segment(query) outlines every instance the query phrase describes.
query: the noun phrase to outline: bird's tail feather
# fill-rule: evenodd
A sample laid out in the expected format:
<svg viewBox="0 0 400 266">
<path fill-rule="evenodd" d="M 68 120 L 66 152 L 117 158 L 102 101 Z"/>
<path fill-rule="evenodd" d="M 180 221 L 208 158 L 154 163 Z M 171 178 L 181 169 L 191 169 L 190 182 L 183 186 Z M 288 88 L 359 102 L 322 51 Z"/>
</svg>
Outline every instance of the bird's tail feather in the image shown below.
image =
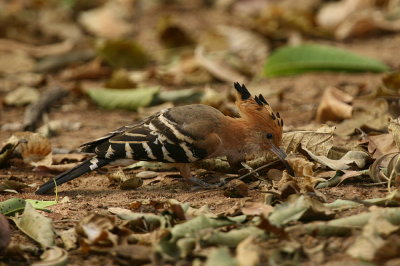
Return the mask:
<svg viewBox="0 0 400 266">
<path fill-rule="evenodd" d="M 53 178 L 41 186 L 35 193 L 38 194 L 44 194 L 51 190 L 55 187 L 55 184 L 60 185 L 76 178 L 86 173 L 106 165 L 110 163 L 113 160 L 107 159 L 95 157 L 88 159 L 75 167 L 69 170 L 64 172 L 57 176 L 53 180 Z"/>
</svg>

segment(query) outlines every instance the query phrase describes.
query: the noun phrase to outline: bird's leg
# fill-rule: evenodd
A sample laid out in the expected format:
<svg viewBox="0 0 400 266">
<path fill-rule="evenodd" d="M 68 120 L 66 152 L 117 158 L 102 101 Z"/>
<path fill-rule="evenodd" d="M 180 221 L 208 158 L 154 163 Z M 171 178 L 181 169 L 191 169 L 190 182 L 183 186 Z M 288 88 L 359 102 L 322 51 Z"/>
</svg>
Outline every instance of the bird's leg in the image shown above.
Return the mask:
<svg viewBox="0 0 400 266">
<path fill-rule="evenodd" d="M 191 175 L 190 166 L 188 163 L 184 163 L 180 164 L 175 164 L 175 166 L 179 171 L 181 175 L 182 176 L 188 181 L 197 185 L 202 186 L 200 187 L 210 188 L 214 187 L 214 186 L 198 178 L 194 177 Z"/>
</svg>

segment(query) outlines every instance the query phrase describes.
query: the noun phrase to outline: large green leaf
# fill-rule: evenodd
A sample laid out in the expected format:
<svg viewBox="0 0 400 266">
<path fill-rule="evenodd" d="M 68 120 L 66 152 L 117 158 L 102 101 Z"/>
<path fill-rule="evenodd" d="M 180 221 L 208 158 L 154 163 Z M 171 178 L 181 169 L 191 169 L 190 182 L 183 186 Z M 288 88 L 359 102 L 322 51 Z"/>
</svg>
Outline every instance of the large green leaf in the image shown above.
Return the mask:
<svg viewBox="0 0 400 266">
<path fill-rule="evenodd" d="M 125 109 L 135 111 L 140 107 L 144 107 L 149 106 L 152 102 L 155 96 L 159 91 L 159 87 L 147 87 L 149 88 L 127 89 L 92 89 L 87 91 L 91 99 L 95 101 L 99 105 L 104 108 L 109 109 Z"/>
<path fill-rule="evenodd" d="M 313 44 L 307 44 L 293 47 L 288 46 L 279 49 L 268 58 L 264 68 L 265 75 L 271 77 L 278 76 L 293 75 L 313 71 L 333 71 L 356 72 L 381 72 L 388 71 L 389 67 L 383 63 L 377 60 L 361 56 L 345 50 L 333 47 Z"/>
</svg>

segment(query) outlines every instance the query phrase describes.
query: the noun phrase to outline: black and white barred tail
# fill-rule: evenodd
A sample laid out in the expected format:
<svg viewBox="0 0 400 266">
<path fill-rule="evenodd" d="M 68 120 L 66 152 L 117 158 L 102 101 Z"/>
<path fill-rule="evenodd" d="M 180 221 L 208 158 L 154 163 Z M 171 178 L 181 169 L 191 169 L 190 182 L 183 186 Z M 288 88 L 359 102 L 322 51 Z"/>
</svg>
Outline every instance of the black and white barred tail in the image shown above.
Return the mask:
<svg viewBox="0 0 400 266">
<path fill-rule="evenodd" d="M 86 173 L 106 165 L 112 162 L 113 160 L 95 157 L 87 160 L 75 167 L 67 171 L 62 173 L 44 184 L 34 193 L 39 194 L 44 194 L 51 191 L 55 186 L 55 184 L 60 185 L 76 178 Z"/>
</svg>

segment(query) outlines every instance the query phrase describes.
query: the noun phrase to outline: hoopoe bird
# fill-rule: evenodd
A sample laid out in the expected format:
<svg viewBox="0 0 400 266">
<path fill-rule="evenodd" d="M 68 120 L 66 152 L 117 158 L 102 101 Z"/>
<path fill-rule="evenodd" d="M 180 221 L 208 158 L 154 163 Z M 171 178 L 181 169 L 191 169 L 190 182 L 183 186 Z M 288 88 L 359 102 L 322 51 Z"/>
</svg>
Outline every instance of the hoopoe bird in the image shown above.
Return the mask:
<svg viewBox="0 0 400 266">
<path fill-rule="evenodd" d="M 165 162 L 174 164 L 184 178 L 197 184 L 204 185 L 208 183 L 191 176 L 189 163 L 204 159 L 225 156 L 230 166 L 236 168 L 250 155 L 262 155 L 268 152 L 274 152 L 285 165 L 289 172 L 293 172 L 285 160 L 286 154 L 280 147 L 282 138 L 283 121 L 278 112 L 275 113 L 262 95 L 253 97 L 245 86 L 234 82 L 237 98 L 236 103 L 241 117 L 237 118 L 226 116 L 218 110 L 208 105 L 197 104 L 175 107 L 163 110 L 133 124 L 119 128 L 98 139 L 81 145 L 81 151 L 95 154 L 94 156 L 75 167 L 57 176 L 43 185 L 37 190 L 35 194 L 43 194 L 53 189 L 55 184 L 60 185 L 91 171 L 122 159 Z"/>
</svg>

